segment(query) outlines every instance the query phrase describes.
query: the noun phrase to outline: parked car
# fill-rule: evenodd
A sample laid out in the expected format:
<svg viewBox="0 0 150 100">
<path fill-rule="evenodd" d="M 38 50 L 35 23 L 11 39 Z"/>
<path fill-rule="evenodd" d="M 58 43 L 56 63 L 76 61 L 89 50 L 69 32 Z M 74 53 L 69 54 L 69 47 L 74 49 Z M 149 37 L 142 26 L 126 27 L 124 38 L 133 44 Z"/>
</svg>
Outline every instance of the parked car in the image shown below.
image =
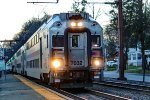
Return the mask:
<svg viewBox="0 0 150 100">
<path fill-rule="evenodd" d="M 117 66 L 118 64 L 118 62 L 116 61 L 107 61 L 106 64 L 108 66 Z"/>
</svg>

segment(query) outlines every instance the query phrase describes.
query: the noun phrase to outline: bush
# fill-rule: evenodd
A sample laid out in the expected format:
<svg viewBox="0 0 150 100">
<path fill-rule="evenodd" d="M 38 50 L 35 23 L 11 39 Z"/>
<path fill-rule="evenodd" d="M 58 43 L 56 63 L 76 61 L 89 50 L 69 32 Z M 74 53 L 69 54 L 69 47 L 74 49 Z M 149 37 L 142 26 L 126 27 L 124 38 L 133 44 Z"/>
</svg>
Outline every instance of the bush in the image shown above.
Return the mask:
<svg viewBox="0 0 150 100">
<path fill-rule="evenodd" d="M 143 70 L 142 67 L 137 66 L 139 67 L 135 66 L 130 67 L 132 66 L 128 67 L 128 70 L 125 70 L 125 72 L 130 73 L 136 73 L 143 74 Z M 150 70 L 146 70 L 145 72 L 146 74 L 150 74 Z"/>
<path fill-rule="evenodd" d="M 138 69 L 142 67 L 138 66 L 135 66 L 131 65 L 133 66 L 128 66 L 127 68 L 128 70 L 133 69 Z"/>
<path fill-rule="evenodd" d="M 113 71 L 117 69 L 117 67 L 115 66 L 107 66 L 107 71 Z"/>
</svg>

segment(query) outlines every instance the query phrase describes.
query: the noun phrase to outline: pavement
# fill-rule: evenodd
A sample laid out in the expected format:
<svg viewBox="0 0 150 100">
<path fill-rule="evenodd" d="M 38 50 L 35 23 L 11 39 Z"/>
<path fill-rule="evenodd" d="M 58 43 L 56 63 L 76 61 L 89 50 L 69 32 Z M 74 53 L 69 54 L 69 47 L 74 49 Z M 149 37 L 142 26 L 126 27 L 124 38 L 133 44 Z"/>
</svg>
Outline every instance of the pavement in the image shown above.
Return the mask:
<svg viewBox="0 0 150 100">
<path fill-rule="evenodd" d="M 37 93 L 29 87 L 24 84 L 19 80 L 15 77 L 11 75 L 6 75 L 6 79 L 5 77 L 1 77 L 0 80 L 0 100 L 45 100 L 45 98 Z"/>
<path fill-rule="evenodd" d="M 64 100 L 66 99 L 62 96 L 60 96 L 51 90 L 41 86 L 21 76 L 17 75 L 8 74 L 7 73 L 6 78 L 4 74 L 0 79 L 0 100 Z"/>
<path fill-rule="evenodd" d="M 143 81 L 143 74 L 129 73 L 125 73 L 125 78 L 126 76 L 127 80 L 142 81 Z M 114 78 L 118 78 L 119 76 L 119 72 L 117 71 L 104 71 L 104 77 Z M 150 82 L 150 74 L 145 74 L 145 82 Z"/>
</svg>

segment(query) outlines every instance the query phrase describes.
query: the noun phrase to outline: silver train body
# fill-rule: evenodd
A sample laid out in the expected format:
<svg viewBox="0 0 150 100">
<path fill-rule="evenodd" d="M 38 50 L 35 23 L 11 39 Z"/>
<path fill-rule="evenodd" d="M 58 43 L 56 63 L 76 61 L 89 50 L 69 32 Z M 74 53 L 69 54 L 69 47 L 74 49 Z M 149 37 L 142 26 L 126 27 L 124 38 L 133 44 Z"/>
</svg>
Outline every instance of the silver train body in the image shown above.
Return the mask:
<svg viewBox="0 0 150 100">
<path fill-rule="evenodd" d="M 65 88 L 76 87 L 83 87 L 88 85 L 93 79 L 95 74 L 99 72 L 103 67 L 103 35 L 101 26 L 93 19 L 89 15 L 88 13 L 62 13 L 58 14 L 55 14 L 35 32 L 28 40 L 13 56 L 7 63 L 7 65 L 12 66 L 12 68 L 13 72 L 27 76 L 28 76 L 39 79 L 44 82 L 55 85 L 59 83 L 59 87 Z"/>
</svg>

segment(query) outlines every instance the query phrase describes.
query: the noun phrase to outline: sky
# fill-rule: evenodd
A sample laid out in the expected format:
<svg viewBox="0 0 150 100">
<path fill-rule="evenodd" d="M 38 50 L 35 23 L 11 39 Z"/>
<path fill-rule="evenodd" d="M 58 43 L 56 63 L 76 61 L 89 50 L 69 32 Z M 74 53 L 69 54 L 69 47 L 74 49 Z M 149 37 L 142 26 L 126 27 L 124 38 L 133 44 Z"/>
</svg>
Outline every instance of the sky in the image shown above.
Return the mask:
<svg viewBox="0 0 150 100">
<path fill-rule="evenodd" d="M 29 2 L 45 1 L 49 2 L 54 1 L 54 2 L 57 0 L 2 0 L 0 4 L 0 40 L 11 40 L 15 34 L 20 32 L 23 24 L 34 17 L 36 18 L 40 18 L 43 17 L 45 11 L 48 14 L 52 15 L 56 13 L 59 13 L 71 11 L 71 7 L 74 0 L 59 0 L 59 3 L 57 4 L 36 4 L 26 3 Z M 109 23 L 109 15 L 107 15 L 109 10 L 111 9 L 111 5 L 97 4 L 95 6 L 95 12 L 96 14 L 99 8 L 101 10 L 100 15 L 101 16 L 97 18 L 97 20 L 102 26 L 103 27 Z M 108 1 L 115 1 L 113 0 L 89 0 L 90 2 L 93 1 L 105 2 Z M 88 5 L 87 10 L 90 14 L 92 14 L 91 5 Z"/>
</svg>

